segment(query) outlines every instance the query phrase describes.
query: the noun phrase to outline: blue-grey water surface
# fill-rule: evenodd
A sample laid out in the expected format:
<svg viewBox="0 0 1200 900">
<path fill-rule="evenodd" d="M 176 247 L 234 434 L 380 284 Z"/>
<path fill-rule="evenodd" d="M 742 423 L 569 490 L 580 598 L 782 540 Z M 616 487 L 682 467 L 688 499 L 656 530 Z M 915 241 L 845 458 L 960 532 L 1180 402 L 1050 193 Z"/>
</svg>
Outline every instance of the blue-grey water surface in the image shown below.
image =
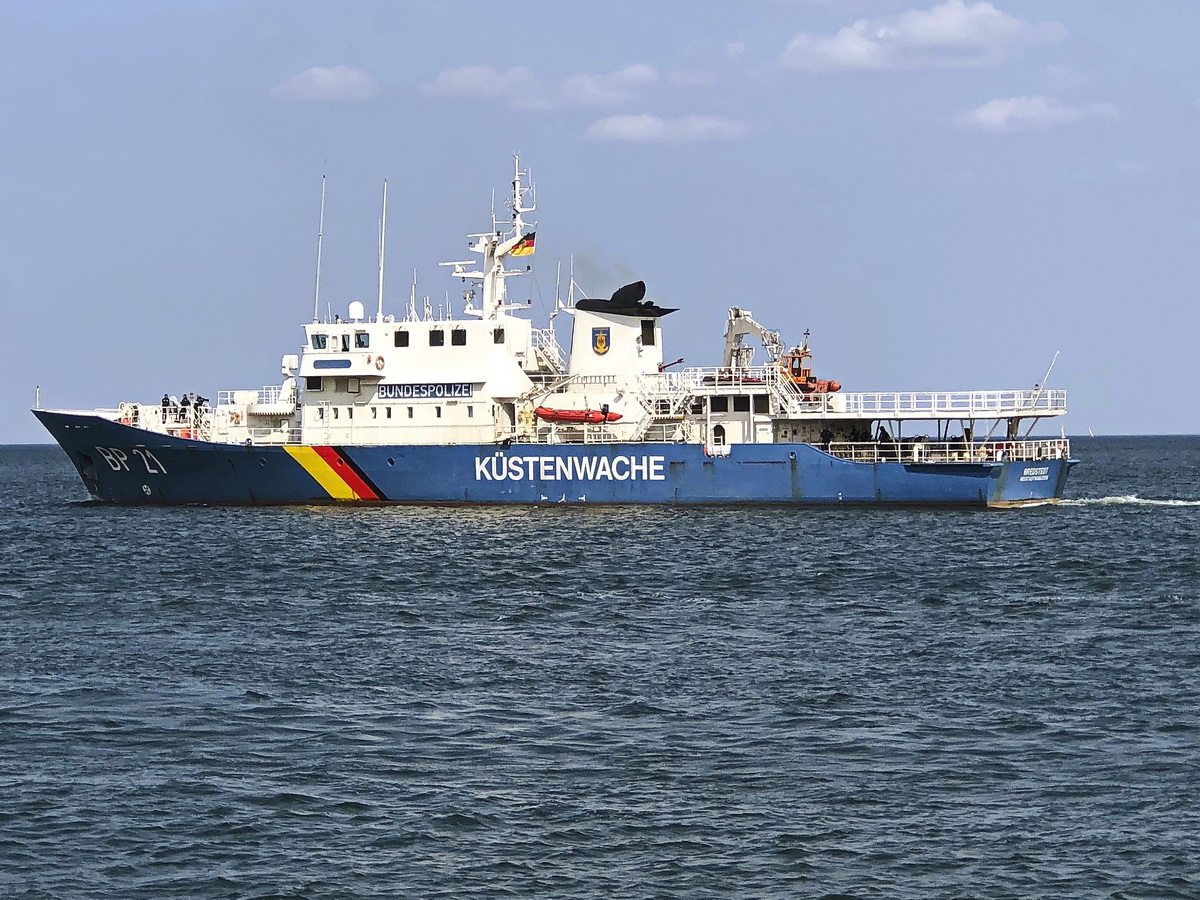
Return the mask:
<svg viewBox="0 0 1200 900">
<path fill-rule="evenodd" d="M 1200 898 L 1200 438 L 1079 439 L 1068 504 L 1012 511 L 702 508 L 122 508 L 93 504 L 57 447 L 0 449 L 0 896 L 17 898 L 1032 897 Z"/>
</svg>

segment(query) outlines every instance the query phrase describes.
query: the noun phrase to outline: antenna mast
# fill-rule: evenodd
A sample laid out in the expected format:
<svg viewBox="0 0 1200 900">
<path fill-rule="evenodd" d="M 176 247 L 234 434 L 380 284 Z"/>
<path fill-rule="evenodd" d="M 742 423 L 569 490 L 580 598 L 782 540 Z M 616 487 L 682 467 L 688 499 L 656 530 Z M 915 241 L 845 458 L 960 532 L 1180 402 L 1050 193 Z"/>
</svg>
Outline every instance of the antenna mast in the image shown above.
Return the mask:
<svg viewBox="0 0 1200 900">
<path fill-rule="evenodd" d="M 1040 383 L 1036 385 L 1032 395 L 1030 405 L 1035 408 L 1038 401 L 1047 383 L 1061 351 L 1056 351 Z M 1028 438 L 1037 423 L 1037 419 L 1034 417 L 1025 433 L 1024 437 Z"/>
<path fill-rule="evenodd" d="M 323 232 L 323 222 L 325 202 L 326 177 L 323 173 L 322 180 L 320 210 L 317 247 L 314 298 L 314 309 L 313 322 L 317 322 L 319 318 L 319 299 L 321 255 Z"/>
<path fill-rule="evenodd" d="M 523 205 L 524 195 L 532 192 L 532 186 L 526 187 L 522 182 L 522 175 L 529 177 L 528 171 L 524 172 L 520 170 L 519 156 L 514 153 L 514 178 L 512 183 L 513 191 L 511 204 L 512 216 L 512 225 L 515 235 L 521 236 L 527 226 L 521 215 L 526 212 L 533 212 L 536 208 L 536 202 L 527 207 Z"/>
<path fill-rule="evenodd" d="M 383 195 L 380 227 L 378 273 L 378 293 L 377 322 L 382 321 L 383 313 L 384 279 L 385 248 L 386 240 L 387 185 L 386 178 L 383 184 Z"/>
</svg>

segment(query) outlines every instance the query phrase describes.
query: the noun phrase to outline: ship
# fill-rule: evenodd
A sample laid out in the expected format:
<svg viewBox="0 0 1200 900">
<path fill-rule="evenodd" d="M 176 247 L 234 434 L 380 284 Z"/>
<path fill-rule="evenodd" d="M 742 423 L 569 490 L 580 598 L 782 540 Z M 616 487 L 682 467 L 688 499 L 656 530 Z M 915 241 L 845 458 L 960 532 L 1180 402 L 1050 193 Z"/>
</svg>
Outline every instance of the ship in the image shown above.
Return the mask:
<svg viewBox="0 0 1200 900">
<path fill-rule="evenodd" d="M 106 409 L 36 409 L 32 411 L 67 454 L 92 499 L 115 504 L 649 504 L 908 505 L 1011 508 L 1060 500 L 1074 460 L 1066 437 L 1032 436 L 1038 422 L 1066 414 L 1066 391 L 1050 389 L 856 392 L 814 374 L 809 332 L 791 346 L 739 304 L 727 312 L 721 365 L 690 368 L 664 358 L 664 321 L 679 310 L 648 298 L 644 281 L 620 286 L 607 297 L 582 297 L 573 275 L 544 327 L 535 327 L 529 302 L 509 299 L 507 283 L 528 274 L 536 243 L 532 181 L 515 156 L 511 194 L 489 230 L 468 236 L 473 259 L 442 263 L 463 286 L 461 310 L 417 305 L 415 287 L 402 316 L 384 313 L 383 262 L 386 237 L 386 182 L 380 233 L 379 299 L 373 315 L 357 300 L 336 315 L 320 314 L 320 228 L 313 318 L 304 325 L 301 352 L 282 355 L 279 383 L 256 389 L 219 391 L 214 402 L 127 401 Z"/>
</svg>

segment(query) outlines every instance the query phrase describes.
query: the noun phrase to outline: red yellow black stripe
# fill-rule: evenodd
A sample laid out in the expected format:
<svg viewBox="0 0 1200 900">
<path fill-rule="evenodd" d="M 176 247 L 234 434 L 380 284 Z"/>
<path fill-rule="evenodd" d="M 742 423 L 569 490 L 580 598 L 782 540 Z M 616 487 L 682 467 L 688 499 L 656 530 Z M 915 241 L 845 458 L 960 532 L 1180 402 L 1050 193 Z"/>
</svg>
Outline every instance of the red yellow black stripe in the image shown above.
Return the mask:
<svg viewBox="0 0 1200 900">
<path fill-rule="evenodd" d="M 307 446 L 285 446 L 286 451 L 322 486 L 331 498 L 343 500 L 381 500 L 387 499 L 373 482 L 345 452 L 335 447 Z"/>
</svg>

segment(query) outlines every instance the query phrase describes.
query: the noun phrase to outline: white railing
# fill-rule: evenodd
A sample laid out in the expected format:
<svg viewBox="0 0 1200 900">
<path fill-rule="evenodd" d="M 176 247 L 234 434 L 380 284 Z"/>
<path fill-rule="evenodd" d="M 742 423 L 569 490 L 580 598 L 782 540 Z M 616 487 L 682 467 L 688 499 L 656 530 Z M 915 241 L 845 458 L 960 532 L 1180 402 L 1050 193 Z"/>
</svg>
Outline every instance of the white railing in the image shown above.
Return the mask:
<svg viewBox="0 0 1200 900">
<path fill-rule="evenodd" d="M 1067 412 L 1066 390 L 908 391 L 888 392 L 802 393 L 790 380 L 781 378 L 777 367 L 761 366 L 737 370 L 717 368 L 696 368 L 643 376 L 639 383 L 649 399 L 674 399 L 683 391 L 702 396 L 718 396 L 770 391 L 776 398 L 782 415 L 800 418 L 819 418 L 838 417 L 893 420 L 906 419 L 960 419 L 1057 416 Z"/>
<path fill-rule="evenodd" d="M 855 462 L 872 463 L 878 462 L 935 463 L 1030 462 L 1070 458 L 1069 441 L 1065 439 L 1000 441 L 982 443 L 970 443 L 963 441 L 938 442 L 918 441 L 884 442 L 837 442 L 815 445 L 832 455 Z"/>
<path fill-rule="evenodd" d="M 1061 415 L 1066 412 L 1066 390 L 999 390 L 993 391 L 895 392 L 871 392 L 805 396 L 802 403 L 826 406 L 834 411 L 862 418 L 889 419 L 918 418 L 964 418 Z"/>
<path fill-rule="evenodd" d="M 288 429 L 277 429 L 253 427 L 245 429 L 238 430 L 238 436 L 244 441 L 249 440 L 254 446 L 269 445 L 289 445 L 301 443 L 302 431 L 298 426 Z"/>
<path fill-rule="evenodd" d="M 241 406 L 247 403 L 270 404 L 279 402 L 283 388 L 281 384 L 263 386 L 257 390 L 222 390 L 218 392 L 217 401 L 217 406 Z M 253 394 L 253 399 L 249 396 Z"/>
<path fill-rule="evenodd" d="M 259 389 L 258 394 L 257 403 L 261 405 L 273 404 L 280 401 L 282 394 L 282 385 L 268 385 Z"/>
</svg>

